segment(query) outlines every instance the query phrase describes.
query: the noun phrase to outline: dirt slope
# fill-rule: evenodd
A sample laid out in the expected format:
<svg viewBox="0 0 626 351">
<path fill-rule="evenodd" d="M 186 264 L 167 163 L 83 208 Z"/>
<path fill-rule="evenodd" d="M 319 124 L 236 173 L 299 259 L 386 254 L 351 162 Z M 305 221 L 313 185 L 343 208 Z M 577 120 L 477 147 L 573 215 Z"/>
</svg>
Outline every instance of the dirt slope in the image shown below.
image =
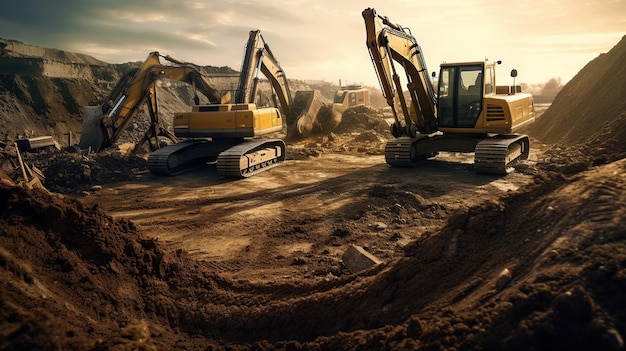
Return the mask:
<svg viewBox="0 0 626 351">
<path fill-rule="evenodd" d="M 527 133 L 545 143 L 570 145 L 584 143 L 589 136 L 602 129 L 604 125 L 626 112 L 626 99 L 624 95 L 626 90 L 626 40 L 626 36 L 608 52 L 602 54 L 582 68 L 575 77 L 565 85 L 555 98 L 549 109 L 545 112 L 537 122 L 530 126 Z"/>
</svg>

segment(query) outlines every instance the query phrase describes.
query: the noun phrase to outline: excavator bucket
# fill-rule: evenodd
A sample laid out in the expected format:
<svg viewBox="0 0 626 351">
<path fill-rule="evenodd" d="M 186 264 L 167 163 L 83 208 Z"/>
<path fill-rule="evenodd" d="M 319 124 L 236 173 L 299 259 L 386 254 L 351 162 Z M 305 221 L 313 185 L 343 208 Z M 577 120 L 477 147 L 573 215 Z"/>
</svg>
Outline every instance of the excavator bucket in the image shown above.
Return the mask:
<svg viewBox="0 0 626 351">
<path fill-rule="evenodd" d="M 318 91 L 311 90 L 309 91 L 297 91 L 295 95 L 293 103 L 292 116 L 288 117 L 288 123 L 287 138 L 292 141 L 304 139 L 311 136 L 328 134 L 341 123 L 341 114 L 333 109 L 333 105 L 326 102 Z"/>
<path fill-rule="evenodd" d="M 81 150 L 90 150 L 96 152 L 102 148 L 107 136 L 106 130 L 102 122 L 103 120 L 102 106 L 85 106 L 83 113 L 83 122 L 79 145 Z"/>
</svg>

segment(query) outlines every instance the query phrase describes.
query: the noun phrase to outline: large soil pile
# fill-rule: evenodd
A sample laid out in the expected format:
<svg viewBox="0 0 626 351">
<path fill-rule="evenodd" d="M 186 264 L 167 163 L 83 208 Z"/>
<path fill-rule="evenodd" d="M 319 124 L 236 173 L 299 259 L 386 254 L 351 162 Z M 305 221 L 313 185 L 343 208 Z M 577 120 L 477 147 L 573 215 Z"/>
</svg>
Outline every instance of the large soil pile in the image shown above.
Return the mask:
<svg viewBox="0 0 626 351">
<path fill-rule="evenodd" d="M 529 127 L 528 133 L 545 143 L 571 145 L 586 142 L 590 136 L 602 129 L 606 123 L 617 118 L 626 111 L 626 100 L 625 96 L 626 84 L 626 35 L 614 48 L 607 53 L 602 54 L 582 68 L 578 74 L 558 93 L 550 107 L 534 124 Z"/>
<path fill-rule="evenodd" d="M 334 279 L 304 280 L 283 285 L 227 279 L 181 250 L 144 235 L 131 220 L 114 219 L 97 206 L 88 206 L 73 196 L 24 189 L 1 181 L 0 190 L 0 349 L 13 350 L 147 350 L 176 349 L 199 350 L 363 350 L 406 349 L 449 350 L 623 350 L 626 331 L 626 233 L 626 177 L 626 114 L 618 114 L 601 128 L 586 131 L 585 142 L 574 147 L 553 148 L 525 170 L 534 176 L 534 186 L 459 212 L 435 211 L 448 217 L 446 224 L 405 246 L 402 257 L 360 273 L 340 275 Z M 353 127 L 339 125 L 335 133 L 297 147 L 302 150 L 323 150 L 326 143 L 347 151 L 380 153 L 378 139 L 384 136 L 383 114 L 365 109 L 350 112 L 345 121 Z M 354 209 L 364 218 L 383 207 L 411 213 L 400 219 L 412 225 L 416 217 L 427 217 L 432 205 L 394 185 L 372 188 L 367 200 Z M 76 171 L 65 173 L 61 167 L 47 175 L 52 179 L 57 175 L 70 189 L 81 183 L 68 174 L 95 177 L 109 167 L 130 170 L 117 175 L 128 178 L 139 165 L 123 167 L 116 155 L 91 160 L 78 153 L 63 157 L 62 164 L 76 164 Z M 596 65 L 623 67 L 620 55 L 613 61 L 592 62 L 584 69 L 600 69 Z M 547 128 L 557 129 L 564 123 L 557 118 L 541 119 Z M 56 150 L 44 157 L 34 157 L 32 162 L 59 157 Z M 587 124 L 594 115 L 579 115 L 576 123 Z M 357 125 L 367 128 L 369 132 L 349 132 Z M 618 95 L 606 104 L 620 104 L 623 98 Z M 347 234 L 340 229 L 334 234 L 339 241 Z M 589 97 L 575 97 L 595 104 Z M 621 81 L 612 89 L 621 90 Z M 93 172 L 86 174 L 85 163 Z M 52 162 L 44 167 L 55 169 Z"/>
</svg>

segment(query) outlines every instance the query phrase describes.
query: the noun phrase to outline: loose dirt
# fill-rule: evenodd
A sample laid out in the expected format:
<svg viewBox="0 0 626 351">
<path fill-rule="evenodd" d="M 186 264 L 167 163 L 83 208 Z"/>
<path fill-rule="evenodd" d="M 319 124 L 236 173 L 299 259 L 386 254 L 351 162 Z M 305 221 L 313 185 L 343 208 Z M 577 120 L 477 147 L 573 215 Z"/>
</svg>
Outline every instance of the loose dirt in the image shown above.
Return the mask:
<svg viewBox="0 0 626 351">
<path fill-rule="evenodd" d="M 70 148 L 42 150 L 24 154 L 25 161 L 43 170 L 51 194 L 37 189 L 28 190 L 5 181 L 0 184 L 0 276 L 0 348 L 10 350 L 36 349 L 119 350 L 379 350 L 383 349 L 474 350 L 619 350 L 624 349 L 626 273 L 625 209 L 626 193 L 626 111 L 601 119 L 602 127 L 586 135 L 584 142 L 572 146 L 545 144 L 533 139 L 530 160 L 516 165 L 516 172 L 502 177 L 474 173 L 471 155 L 444 153 L 413 168 L 392 168 L 385 164 L 382 152 L 387 133 L 384 110 L 361 108 L 344 112 L 342 123 L 330 134 L 289 145 L 287 163 L 253 177 L 235 181 L 218 177 L 212 166 L 175 177 L 157 177 L 145 171 L 145 160 L 115 152 L 88 156 Z M 360 246 L 383 262 L 367 270 L 351 272 L 342 258 L 350 246 Z M 580 84 L 584 73 L 590 63 L 570 84 Z M 8 145 L 2 155 L 7 160 L 13 152 Z"/>
</svg>

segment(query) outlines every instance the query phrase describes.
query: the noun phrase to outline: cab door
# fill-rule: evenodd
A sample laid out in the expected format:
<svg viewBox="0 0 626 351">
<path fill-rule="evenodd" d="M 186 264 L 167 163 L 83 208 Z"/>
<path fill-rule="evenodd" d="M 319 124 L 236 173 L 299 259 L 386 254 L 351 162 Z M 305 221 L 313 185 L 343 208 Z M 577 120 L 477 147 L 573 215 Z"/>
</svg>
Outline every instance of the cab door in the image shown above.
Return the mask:
<svg viewBox="0 0 626 351">
<path fill-rule="evenodd" d="M 438 122 L 440 127 L 457 128 L 474 128 L 483 108 L 482 104 L 483 98 L 483 65 L 461 65 L 459 66 L 446 66 L 441 68 L 439 80 L 438 101 L 437 100 Z"/>
</svg>

